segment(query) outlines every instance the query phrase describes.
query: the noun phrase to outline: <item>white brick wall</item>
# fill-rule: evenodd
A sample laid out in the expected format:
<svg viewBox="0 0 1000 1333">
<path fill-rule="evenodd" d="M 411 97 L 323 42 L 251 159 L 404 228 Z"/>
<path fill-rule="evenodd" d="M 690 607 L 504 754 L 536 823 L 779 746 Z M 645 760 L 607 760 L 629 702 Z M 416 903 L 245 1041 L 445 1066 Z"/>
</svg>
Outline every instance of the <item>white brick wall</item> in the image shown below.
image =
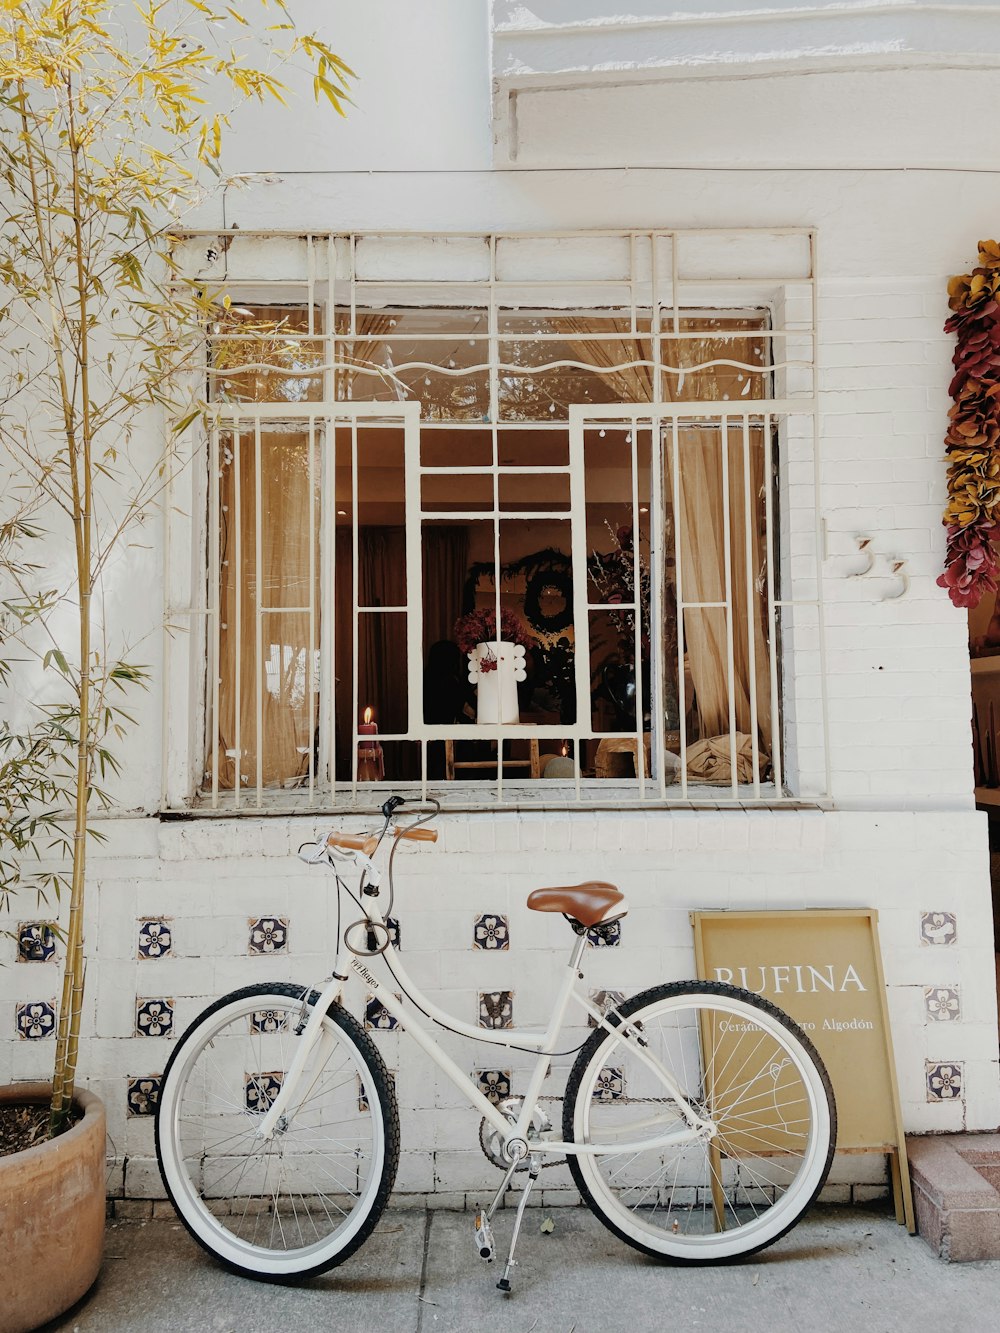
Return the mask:
<svg viewBox="0 0 1000 1333">
<path fill-rule="evenodd" d="M 532 886 L 596 877 L 619 883 L 631 902 L 619 949 L 587 950 L 587 986 L 636 990 L 695 972 L 689 910 L 873 906 L 878 909 L 904 1119 L 908 1131 L 992 1128 L 1000 1118 L 992 941 L 982 817 L 970 812 L 650 812 L 605 818 L 590 814 L 443 817 L 439 844 L 406 854 L 395 901 L 406 965 L 419 985 L 461 1017 L 474 1020 L 479 990 L 511 989 L 516 1024 L 541 1024 L 554 986 L 551 962 L 567 954 L 572 938 L 562 918 L 529 913 L 523 902 Z M 173 998 L 177 1035 L 209 1000 L 239 985 L 261 979 L 317 980 L 326 974 L 332 954 L 329 873 L 297 862 L 284 848 L 312 831 L 305 824 L 247 820 L 238 823 L 241 844 L 271 846 L 272 854 L 233 856 L 235 821 L 158 825 L 159 854 L 138 864 L 120 835 L 115 855 L 95 857 L 87 926 L 92 956 L 80 1063 L 86 1080 L 107 1101 L 113 1183 L 132 1197 L 159 1197 L 149 1118 L 126 1116 L 127 1079 L 162 1072 L 174 1040 L 134 1036 L 136 996 Z M 375 1032 L 373 1037 L 395 1074 L 404 1125 L 399 1191 L 456 1203 L 482 1198 L 495 1173 L 479 1151 L 476 1118 L 445 1078 L 399 1033 Z M 15 963 L 12 941 L 1 943 L 0 1021 L 12 1026 L 14 1002 L 54 996 L 56 971 L 50 963 Z M 0 1079 L 44 1076 L 52 1050 L 52 1040 L 0 1042 Z M 445 1032 L 441 1043 L 466 1069 L 510 1067 L 516 1093 L 528 1056 L 481 1047 Z M 254 915 L 288 916 L 288 955 L 247 957 L 248 918 Z M 964 1064 L 963 1096 L 950 1103 L 928 1102 L 924 1068 L 927 1060 Z M 173 955 L 158 960 L 136 959 L 138 922 L 145 917 L 171 918 Z M 485 911 L 510 917 L 510 950 L 488 953 L 471 949 L 474 918 Z M 960 1023 L 928 1024 L 922 990 L 934 984 L 960 987 L 963 1009 Z M 957 943 L 930 947 L 919 940 L 922 911 L 954 912 Z M 849 1157 L 838 1166 L 837 1186 L 871 1186 L 883 1178 L 881 1165 Z M 544 1178 L 543 1204 L 571 1200 L 567 1173 L 553 1168 Z M 558 1097 L 571 1058 L 562 1057 L 544 1091 Z M 352 979 L 348 1005 L 361 1014 L 365 991 Z M 147 842 L 156 825 L 132 823 L 137 838 Z"/>
</svg>

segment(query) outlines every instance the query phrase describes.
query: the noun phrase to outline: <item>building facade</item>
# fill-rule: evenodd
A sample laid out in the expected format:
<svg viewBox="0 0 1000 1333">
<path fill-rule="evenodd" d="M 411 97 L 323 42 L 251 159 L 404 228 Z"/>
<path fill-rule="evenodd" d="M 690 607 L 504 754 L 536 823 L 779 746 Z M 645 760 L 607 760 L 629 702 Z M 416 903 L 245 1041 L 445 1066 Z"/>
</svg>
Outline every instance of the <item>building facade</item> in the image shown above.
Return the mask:
<svg viewBox="0 0 1000 1333">
<path fill-rule="evenodd" d="M 92 865 L 88 994 L 80 1068 L 108 1105 L 114 1193 L 159 1196 L 149 1114 L 172 1041 L 211 998 L 254 979 L 319 980 L 330 966 L 333 920 L 330 880 L 295 861 L 296 846 L 324 828 L 365 829 L 388 789 L 442 801 L 441 840 L 402 859 L 395 914 L 408 969 L 446 1008 L 483 1025 L 537 1024 L 545 1017 L 552 963 L 570 944 L 565 923 L 526 911 L 531 888 L 597 878 L 621 885 L 631 903 L 618 946 L 591 950 L 590 986 L 625 991 L 693 975 L 692 909 L 877 908 L 904 1122 L 909 1133 L 994 1128 L 1000 1118 L 995 962 L 987 817 L 975 808 L 967 624 L 934 582 L 942 566 L 950 341 L 943 333 L 946 282 L 998 228 L 1000 184 L 971 133 L 1000 86 L 1000 16 L 992 5 L 720 3 L 702 18 L 650 2 L 623 16 L 601 1 L 381 3 L 340 14 L 330 41 L 361 74 L 349 119 L 335 124 L 301 95 L 290 120 L 254 107 L 238 113 L 224 166 L 235 179 L 189 220 L 179 254 L 187 272 L 231 294 L 233 314 L 212 329 L 206 354 L 212 427 L 190 433 L 165 506 L 109 571 L 107 591 L 154 671 L 123 754 L 126 777 Z M 404 1117 L 399 1193 L 461 1203 L 492 1178 L 472 1117 L 351 983 L 352 999 L 392 1069 Z M 0 1044 L 0 1080 L 45 1075 L 52 1047 L 30 1015 L 55 1004 L 54 968 L 25 919 L 0 978 L 11 1041 Z M 483 709 L 489 671 L 470 683 L 456 624 L 499 613 L 517 616 L 527 649 L 510 716 Z M 516 1090 L 525 1057 L 513 1051 L 500 1069 L 445 1033 L 445 1047 L 490 1085 Z M 883 1159 L 847 1157 L 835 1167 L 836 1191 L 884 1189 Z M 574 1197 L 563 1168 L 546 1173 L 543 1202 Z"/>
</svg>

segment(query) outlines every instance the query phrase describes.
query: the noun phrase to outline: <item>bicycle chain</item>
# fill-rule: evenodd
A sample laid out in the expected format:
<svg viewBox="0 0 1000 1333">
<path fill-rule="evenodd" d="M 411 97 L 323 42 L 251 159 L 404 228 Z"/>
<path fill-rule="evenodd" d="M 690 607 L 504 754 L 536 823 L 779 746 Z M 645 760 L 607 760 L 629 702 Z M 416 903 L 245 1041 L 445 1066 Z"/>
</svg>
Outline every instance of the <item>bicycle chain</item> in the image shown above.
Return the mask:
<svg viewBox="0 0 1000 1333">
<path fill-rule="evenodd" d="M 480 1122 L 479 1139 L 481 1150 L 488 1161 L 498 1169 L 505 1171 L 509 1168 L 509 1163 L 494 1155 L 487 1146 L 487 1135 L 499 1133 L 483 1117 Z M 516 1114 L 512 1114 L 503 1108 L 515 1102 L 523 1106 L 523 1097 L 512 1096 L 497 1104 L 502 1113 L 512 1124 L 516 1123 Z M 565 1155 L 551 1160 L 546 1160 L 541 1163 L 541 1170 L 564 1165 L 566 1161 Z M 551 1095 L 536 1102 L 536 1109 L 542 1111 L 541 1102 L 556 1103 L 562 1104 L 563 1098 Z M 531 1143 L 537 1141 L 529 1137 L 529 1156 L 523 1159 L 517 1168 L 518 1172 L 529 1167 Z"/>
</svg>

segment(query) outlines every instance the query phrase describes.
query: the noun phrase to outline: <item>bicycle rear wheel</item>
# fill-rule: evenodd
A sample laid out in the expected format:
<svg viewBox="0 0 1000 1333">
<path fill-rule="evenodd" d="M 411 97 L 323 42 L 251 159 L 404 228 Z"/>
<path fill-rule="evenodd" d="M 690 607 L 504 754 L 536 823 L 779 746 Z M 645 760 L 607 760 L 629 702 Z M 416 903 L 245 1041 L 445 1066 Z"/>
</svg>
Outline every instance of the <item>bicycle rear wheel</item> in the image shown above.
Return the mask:
<svg viewBox="0 0 1000 1333">
<path fill-rule="evenodd" d="M 197 1242 L 237 1273 L 274 1282 L 320 1273 L 344 1261 L 366 1240 L 385 1207 L 398 1165 L 399 1123 L 394 1093 L 380 1055 L 355 1019 L 335 1004 L 324 1017 L 319 1040 L 304 1073 L 298 1109 L 268 1142 L 257 1137 L 255 1130 L 277 1094 L 294 1055 L 306 991 L 292 984 L 262 983 L 229 994 L 201 1013 L 182 1037 L 165 1070 L 156 1117 L 156 1148 L 164 1185 L 183 1222 Z M 313 992 L 304 1002 L 312 1006 L 318 997 Z"/>
<path fill-rule="evenodd" d="M 836 1112 L 829 1077 L 811 1042 L 788 1016 L 752 993 L 715 983 L 681 982 L 645 991 L 618 1007 L 635 1036 L 598 1029 L 579 1053 L 566 1087 L 563 1132 L 565 1141 L 608 1145 L 606 1153 L 568 1156 L 571 1171 L 585 1202 L 610 1230 L 635 1248 L 677 1263 L 712 1264 L 740 1258 L 767 1247 L 794 1226 L 815 1199 L 828 1174 L 836 1143 Z M 715 1127 L 715 1137 L 663 1145 L 664 1135 L 686 1129 L 682 1114 L 657 1073 L 641 1060 L 648 1053 L 670 1072 L 686 1101 Z M 662 1141 L 647 1149 L 644 1141 Z"/>
</svg>

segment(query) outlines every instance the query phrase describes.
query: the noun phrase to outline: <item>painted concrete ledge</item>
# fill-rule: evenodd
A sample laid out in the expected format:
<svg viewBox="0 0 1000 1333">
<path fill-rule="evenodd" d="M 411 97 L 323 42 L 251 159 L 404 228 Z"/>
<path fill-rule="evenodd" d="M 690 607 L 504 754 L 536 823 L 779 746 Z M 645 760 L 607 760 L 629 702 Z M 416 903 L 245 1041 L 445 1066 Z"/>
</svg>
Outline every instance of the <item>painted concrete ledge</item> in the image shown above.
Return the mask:
<svg viewBox="0 0 1000 1333">
<path fill-rule="evenodd" d="M 987 1259 L 1000 1260 L 1000 1134 L 952 1134 L 908 1138 L 907 1143 L 918 1232 L 938 1257 L 950 1262 L 964 1262 Z"/>
</svg>

